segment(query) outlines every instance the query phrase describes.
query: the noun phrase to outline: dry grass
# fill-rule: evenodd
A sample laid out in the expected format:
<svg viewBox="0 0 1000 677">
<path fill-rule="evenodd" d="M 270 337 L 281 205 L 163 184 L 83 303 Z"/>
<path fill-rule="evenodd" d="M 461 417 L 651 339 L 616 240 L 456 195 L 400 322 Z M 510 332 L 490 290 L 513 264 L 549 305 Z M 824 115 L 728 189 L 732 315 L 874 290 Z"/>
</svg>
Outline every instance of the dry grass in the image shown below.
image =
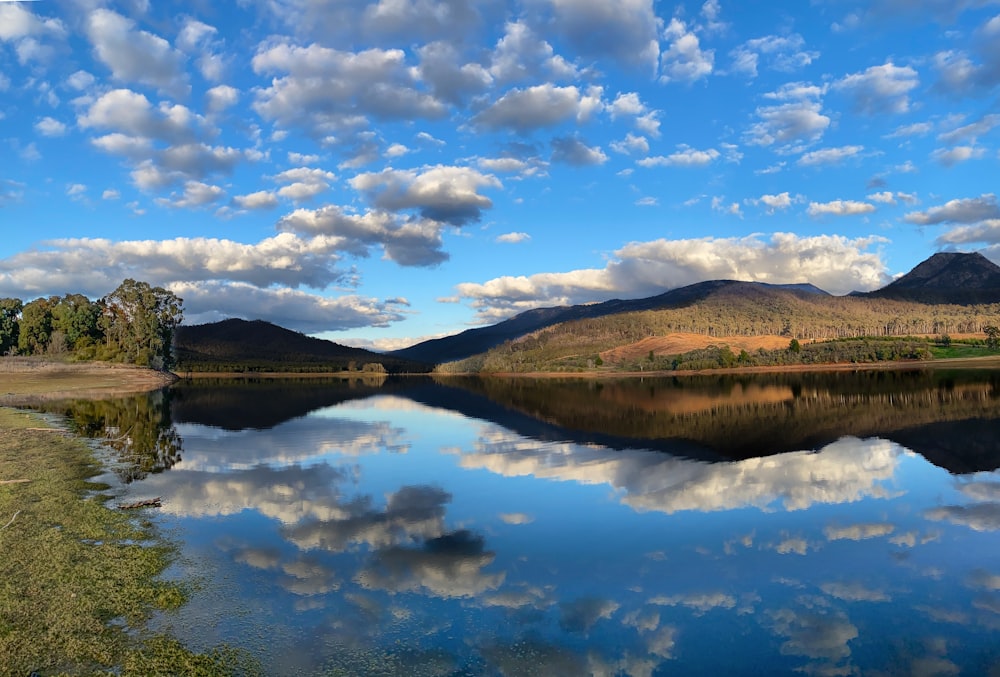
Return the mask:
<svg viewBox="0 0 1000 677">
<path fill-rule="evenodd" d="M 652 351 L 654 355 L 677 355 L 715 345 L 727 345 L 735 352 L 742 350 L 752 352 L 761 348 L 772 350 L 789 347 L 790 337 L 776 336 L 734 336 L 722 338 L 692 333 L 672 333 L 667 335 L 647 338 L 632 344 L 615 348 L 601 353 L 601 358 L 607 363 L 618 363 L 644 358 Z"/>
<path fill-rule="evenodd" d="M 149 369 L 131 366 L 102 363 L 72 363 L 30 358 L 5 357 L 0 359 L 0 405 L 17 406 L 29 405 L 38 401 L 71 397 L 101 397 L 154 390 L 169 384 L 175 379 L 168 374 Z"/>
</svg>

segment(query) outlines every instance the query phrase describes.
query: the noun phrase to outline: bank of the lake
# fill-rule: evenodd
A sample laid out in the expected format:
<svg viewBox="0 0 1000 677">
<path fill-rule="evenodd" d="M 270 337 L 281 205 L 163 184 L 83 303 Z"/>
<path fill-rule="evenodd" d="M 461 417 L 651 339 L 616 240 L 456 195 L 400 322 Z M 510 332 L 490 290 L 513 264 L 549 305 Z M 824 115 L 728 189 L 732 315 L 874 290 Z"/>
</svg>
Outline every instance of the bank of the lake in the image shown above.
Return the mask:
<svg viewBox="0 0 1000 677">
<path fill-rule="evenodd" d="M 36 401 L 69 398 L 94 398 L 149 391 L 164 387 L 177 380 L 176 374 L 136 366 L 98 362 L 67 362 L 48 359 L 16 357 L 2 357 L 0 361 L 0 406 L 24 406 Z"/>
<path fill-rule="evenodd" d="M 149 632 L 146 623 L 155 611 L 174 609 L 184 603 L 186 594 L 183 583 L 164 581 L 161 576 L 173 557 L 173 546 L 163 540 L 140 511 L 117 510 L 108 485 L 93 480 L 103 470 L 89 444 L 32 412 L 0 407 L 0 674 L 102 674 L 139 675 L 168 674 L 209 675 L 246 674 L 251 666 L 234 651 L 220 650 L 197 655 L 167 635 Z"/>
</svg>

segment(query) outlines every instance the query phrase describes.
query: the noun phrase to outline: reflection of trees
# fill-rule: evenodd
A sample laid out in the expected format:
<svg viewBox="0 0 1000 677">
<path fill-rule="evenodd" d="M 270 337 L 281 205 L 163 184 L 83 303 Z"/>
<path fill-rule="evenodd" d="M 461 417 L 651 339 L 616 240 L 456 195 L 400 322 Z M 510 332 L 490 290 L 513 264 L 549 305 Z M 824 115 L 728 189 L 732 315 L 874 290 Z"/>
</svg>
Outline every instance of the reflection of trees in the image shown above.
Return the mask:
<svg viewBox="0 0 1000 677">
<path fill-rule="evenodd" d="M 112 468 L 122 481 L 127 483 L 144 478 L 151 473 L 159 473 L 172 467 L 181 460 L 182 440 L 170 420 L 169 391 L 165 391 L 104 400 L 80 400 L 49 407 L 67 417 L 81 434 L 99 440 L 114 453 L 116 462 Z"/>
<path fill-rule="evenodd" d="M 699 377 L 604 380 L 554 379 L 448 378 L 441 383 L 484 396 L 495 404 L 496 420 L 505 426 L 511 410 L 571 431 L 633 439 L 636 446 L 645 446 L 642 441 L 689 440 L 702 444 L 728 458 L 742 458 L 812 448 L 848 435 L 859 437 L 888 436 L 892 433 L 945 422 L 1000 419 L 1000 376 L 994 373 L 925 370 L 705 376 Z M 992 436 L 993 447 L 976 451 L 984 470 L 1000 466 L 999 438 Z"/>
</svg>

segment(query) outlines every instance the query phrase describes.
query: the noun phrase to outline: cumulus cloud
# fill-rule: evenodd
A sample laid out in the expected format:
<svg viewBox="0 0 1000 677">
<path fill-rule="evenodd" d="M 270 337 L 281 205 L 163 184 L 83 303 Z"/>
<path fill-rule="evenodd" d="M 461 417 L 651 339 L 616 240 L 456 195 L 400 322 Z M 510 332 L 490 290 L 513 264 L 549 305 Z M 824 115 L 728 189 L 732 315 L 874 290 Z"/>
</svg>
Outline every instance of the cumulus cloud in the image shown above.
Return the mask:
<svg viewBox="0 0 1000 677">
<path fill-rule="evenodd" d="M 366 256 L 370 247 L 381 246 L 387 258 L 401 265 L 412 266 L 429 266 L 438 264 L 447 259 L 447 254 L 441 250 L 441 223 L 432 220 L 420 219 L 412 220 L 402 219 L 388 212 L 375 210 L 359 214 L 348 212 L 336 205 L 329 205 L 316 210 L 299 209 L 284 217 L 278 223 L 278 229 L 310 236 L 323 236 L 338 238 L 338 248 L 358 256 Z"/>
<path fill-rule="evenodd" d="M 850 157 L 856 156 L 864 150 L 863 146 L 854 145 L 835 148 L 825 148 L 803 154 L 796 163 L 802 166 L 813 166 L 833 164 L 837 164 Z"/>
<path fill-rule="evenodd" d="M 766 194 L 762 195 L 758 198 L 748 199 L 745 203 L 756 205 L 764 205 L 767 209 L 767 214 L 774 214 L 776 211 L 788 209 L 798 199 L 792 197 L 787 191 L 776 195 Z"/>
<path fill-rule="evenodd" d="M 951 200 L 942 205 L 930 208 L 924 211 L 918 211 L 907 213 L 904 217 L 905 222 L 921 225 L 935 225 L 945 223 L 958 223 L 967 224 L 992 219 L 1000 219 L 1000 207 L 995 194 L 989 193 L 976 198 L 965 198 Z"/>
<path fill-rule="evenodd" d="M 870 203 L 851 200 L 834 200 L 824 203 L 810 202 L 808 209 L 808 214 L 813 217 L 817 217 L 826 215 L 839 216 L 848 216 L 866 214 L 876 211 L 876 207 Z"/>
<path fill-rule="evenodd" d="M 910 92 L 919 85 L 919 78 L 916 70 L 908 66 L 901 67 L 889 62 L 883 65 L 870 67 L 863 72 L 851 74 L 834 83 L 833 88 L 844 91 L 853 98 L 856 110 L 866 115 L 875 115 L 887 113 L 900 114 L 910 110 Z"/>
<path fill-rule="evenodd" d="M 273 192 L 267 191 L 259 191 L 244 195 L 238 195 L 233 197 L 233 202 L 242 209 L 255 210 L 276 208 L 278 202 L 277 196 Z"/>
<path fill-rule="evenodd" d="M 264 118 L 287 128 L 298 128 L 320 138 L 343 131 L 367 127 L 369 116 L 385 120 L 438 119 L 447 113 L 446 105 L 419 87 L 416 72 L 407 65 L 403 50 L 371 48 L 357 53 L 333 49 L 314 44 L 305 47 L 291 44 L 263 44 L 251 61 L 254 72 L 260 75 L 273 75 L 270 86 L 257 89 L 254 109 Z"/>
<path fill-rule="evenodd" d="M 51 117 L 47 116 L 37 121 L 35 125 L 35 129 L 44 136 L 49 137 L 57 137 L 62 136 L 66 133 L 67 129 L 65 124 Z"/>
<path fill-rule="evenodd" d="M 498 178 L 467 167 L 445 166 L 439 165 L 416 170 L 403 170 L 387 169 L 380 172 L 359 174 L 349 181 L 350 185 L 368 196 L 376 207 L 390 211 L 417 210 L 424 218 L 460 226 L 480 219 L 484 210 L 492 207 L 492 201 L 478 192 L 484 188 L 502 188 Z"/>
<path fill-rule="evenodd" d="M 575 137 L 556 137 L 551 142 L 553 151 L 551 161 L 576 166 L 587 166 L 600 165 L 608 161 L 608 156 L 598 147 L 592 147 Z"/>
<path fill-rule="evenodd" d="M 985 149 L 971 146 L 955 146 L 957 147 L 937 149 L 931 153 L 931 157 L 944 166 L 949 167 L 969 160 L 983 157 L 985 153 Z"/>
<path fill-rule="evenodd" d="M 496 237 L 495 241 L 499 243 L 518 243 L 531 239 L 529 234 L 521 232 L 510 232 L 508 233 L 502 234 Z"/>
<path fill-rule="evenodd" d="M 298 167 L 281 172 L 273 177 L 275 182 L 285 184 L 278 191 L 279 196 L 298 202 L 314 197 L 328 189 L 331 182 L 337 179 L 336 175 L 331 172 L 317 168 Z"/>
<path fill-rule="evenodd" d="M 548 0 L 552 8 L 553 29 L 568 40 L 581 54 L 593 57 L 609 57 L 628 65 L 649 66 L 651 73 L 656 64 L 659 53 L 658 31 L 659 21 L 656 15 L 652 0 L 609 0 L 605 2 L 592 2 L 588 0 Z"/>
<path fill-rule="evenodd" d="M 603 92 L 600 87 L 591 86 L 585 92 L 574 86 L 561 87 L 550 83 L 522 89 L 513 89 L 505 93 L 491 105 L 474 116 L 471 121 L 475 127 L 488 130 L 509 129 L 523 134 L 541 128 L 555 126 L 571 120 L 584 123 L 596 112 L 600 111 L 604 105 L 602 101 Z"/>
<path fill-rule="evenodd" d="M 664 32 L 663 37 L 669 43 L 667 48 L 660 56 L 660 80 L 664 82 L 677 81 L 690 83 L 710 75 L 713 71 L 714 59 L 714 50 L 702 50 L 698 37 L 687 26 L 683 21 L 675 17 L 670 22 Z"/>
<path fill-rule="evenodd" d="M 190 90 L 182 53 L 172 48 L 166 40 L 147 31 L 137 30 L 134 21 L 108 9 L 97 9 L 90 14 L 86 23 L 86 34 L 92 45 L 97 58 L 109 68 L 116 79 L 129 83 L 139 83 L 151 86 L 176 97 L 186 96 Z"/>
<path fill-rule="evenodd" d="M 731 71 L 753 77 L 757 77 L 759 64 L 763 60 L 766 67 L 781 72 L 792 72 L 807 66 L 820 56 L 816 51 L 803 49 L 805 42 L 800 34 L 790 34 L 785 36 L 770 35 L 749 40 L 730 52 L 732 62 Z"/>
<path fill-rule="evenodd" d="M 703 167 L 710 164 L 719 157 L 720 153 L 715 149 L 699 150 L 687 147 L 681 146 L 678 151 L 668 156 L 652 156 L 638 160 L 637 164 L 644 167 L 661 167 L 665 166 L 680 167 Z"/>
<path fill-rule="evenodd" d="M 851 239 L 834 235 L 802 237 L 789 233 L 775 233 L 768 240 L 756 235 L 743 238 L 705 238 L 631 243 L 614 252 L 614 259 L 601 269 L 584 269 L 561 273 L 540 273 L 529 276 L 504 276 L 481 283 L 463 283 L 456 286 L 459 295 L 471 301 L 483 322 L 493 322 L 534 307 L 578 304 L 615 298 L 640 297 L 704 280 L 725 279 L 747 280 L 780 284 L 808 281 L 835 294 L 879 288 L 888 282 L 887 268 L 879 253 L 868 250 L 885 241 L 877 237 Z"/>
<path fill-rule="evenodd" d="M 470 97 L 484 91 L 494 83 L 494 77 L 488 69 L 479 63 L 463 63 L 463 58 L 456 46 L 449 42 L 440 41 L 422 46 L 415 51 L 420 61 L 419 70 L 422 80 L 430 86 L 434 96 L 453 105 L 461 105 Z"/>
<path fill-rule="evenodd" d="M 504 36 L 497 41 L 489 68 L 489 74 L 493 80 L 502 84 L 529 79 L 533 80 L 553 78 L 558 79 L 573 79 L 579 75 L 578 69 L 562 57 L 555 54 L 551 44 L 538 36 L 525 21 L 511 21 L 506 24 Z"/>
<path fill-rule="evenodd" d="M 807 99 L 803 99 L 775 105 L 758 107 L 755 112 L 759 120 L 748 129 L 744 136 L 748 144 L 762 146 L 770 146 L 774 145 L 785 146 L 792 144 L 814 142 L 821 138 L 831 123 L 831 119 L 821 113 L 822 106 L 820 102 Z"/>
<path fill-rule="evenodd" d="M 610 146 L 613 151 L 623 154 L 648 154 L 650 147 L 647 139 L 643 136 L 639 136 L 627 133 L 625 138 L 621 141 L 611 142 Z"/>
<path fill-rule="evenodd" d="M 220 200 L 225 196 L 225 192 L 221 187 L 196 181 L 187 181 L 181 194 L 173 194 L 168 198 L 157 198 L 155 203 L 165 206 L 176 208 L 193 208 L 204 207 Z"/>
</svg>

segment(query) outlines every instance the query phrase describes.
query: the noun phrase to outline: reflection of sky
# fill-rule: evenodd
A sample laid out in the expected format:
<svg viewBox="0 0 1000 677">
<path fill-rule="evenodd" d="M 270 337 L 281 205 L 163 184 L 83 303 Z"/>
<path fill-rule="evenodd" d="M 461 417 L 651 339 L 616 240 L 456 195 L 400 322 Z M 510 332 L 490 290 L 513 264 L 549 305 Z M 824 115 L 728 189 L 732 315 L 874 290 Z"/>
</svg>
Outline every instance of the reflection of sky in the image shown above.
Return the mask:
<svg viewBox="0 0 1000 677">
<path fill-rule="evenodd" d="M 970 671 L 985 656 L 1000 657 L 1000 564 L 998 553 L 1000 474 L 984 473 L 955 479 L 889 440 L 844 438 L 823 448 L 729 463 L 709 464 L 647 451 L 537 442 L 488 423 L 392 397 L 377 397 L 329 408 L 264 431 L 226 432 L 198 425 L 179 426 L 185 450 L 182 464 L 133 485 L 133 493 L 163 497 L 161 520 L 186 543 L 177 571 L 198 573 L 204 583 L 188 607 L 162 621 L 198 647 L 222 641 L 244 645 L 264 657 L 272 674 L 308 674 L 320 666 L 363 675 L 374 665 L 399 674 L 586 674 L 733 673 L 733 656 L 741 656 L 748 671 L 770 674 L 836 674 Z"/>
</svg>

